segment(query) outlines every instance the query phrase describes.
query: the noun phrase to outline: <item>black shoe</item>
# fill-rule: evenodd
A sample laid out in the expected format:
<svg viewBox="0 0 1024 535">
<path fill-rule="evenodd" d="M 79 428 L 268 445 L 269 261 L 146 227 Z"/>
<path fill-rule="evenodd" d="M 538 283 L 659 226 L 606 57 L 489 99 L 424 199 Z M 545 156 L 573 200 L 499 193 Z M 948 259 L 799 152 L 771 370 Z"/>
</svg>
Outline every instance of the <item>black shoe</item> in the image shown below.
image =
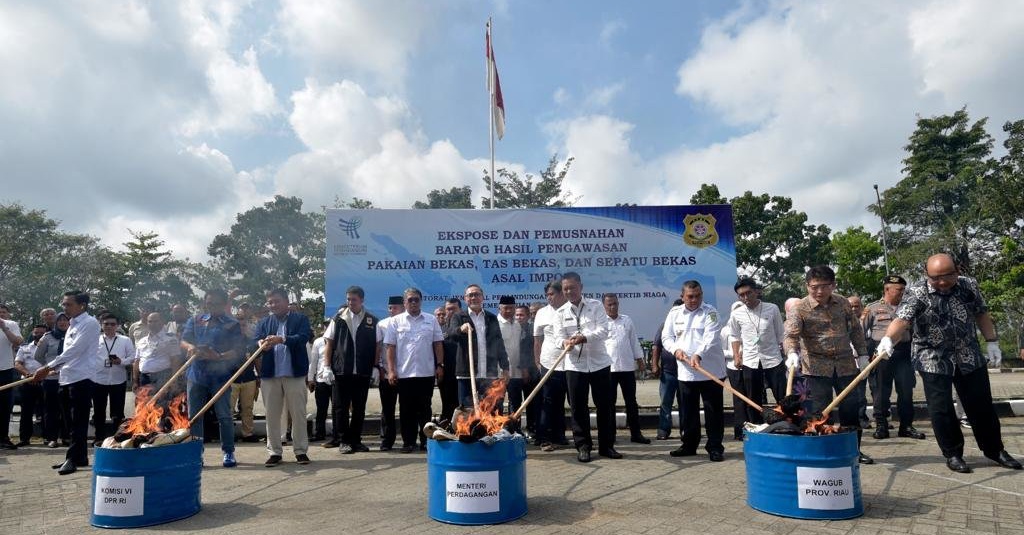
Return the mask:
<svg viewBox="0 0 1024 535">
<path fill-rule="evenodd" d="M 261 441 L 260 437 L 255 434 L 241 437 L 240 441 L 242 442 L 249 443 L 257 443 Z"/>
<path fill-rule="evenodd" d="M 379 447 L 379 451 L 390 451 L 394 448 L 392 444 L 382 443 Z"/>
<path fill-rule="evenodd" d="M 67 475 L 76 472 L 77 468 L 75 464 L 71 460 L 66 460 L 63 464 L 58 467 L 57 473 L 60 475 Z"/>
<path fill-rule="evenodd" d="M 972 471 L 970 467 L 966 463 L 963 458 L 958 456 L 957 456 L 947 458 L 946 462 L 946 466 L 952 471 L 960 473 L 971 473 Z"/>
<path fill-rule="evenodd" d="M 563 436 L 552 441 L 553 444 L 561 446 L 566 446 L 570 445 L 569 441 Z"/>
<path fill-rule="evenodd" d="M 909 427 L 901 428 L 898 432 L 898 437 L 906 437 L 921 440 L 925 439 L 926 435 L 924 433 L 917 430 L 912 426 L 907 426 Z"/>
<path fill-rule="evenodd" d="M 598 450 L 600 456 L 605 457 L 612 459 L 620 459 L 623 457 L 621 453 L 617 452 L 612 446 L 608 448 Z"/>
<path fill-rule="evenodd" d="M 332 439 L 323 443 L 322 446 L 324 448 L 335 448 L 340 446 L 341 445 L 340 441 L 337 441 Z"/>
<path fill-rule="evenodd" d="M 696 456 L 696 449 L 689 449 L 685 446 L 681 446 L 676 449 L 669 452 L 672 457 L 679 457 Z"/>
<path fill-rule="evenodd" d="M 715 451 L 713 452 L 709 452 L 709 457 L 710 461 L 715 462 L 720 462 L 724 461 L 724 453 Z"/>
<path fill-rule="evenodd" d="M 279 465 L 282 461 L 282 457 L 279 455 L 270 455 L 263 465 L 266 467 L 274 467 Z"/>
<path fill-rule="evenodd" d="M 312 442 L 318 442 L 326 440 L 326 436 L 322 434 L 317 434 L 310 438 L 311 443 Z"/>
<path fill-rule="evenodd" d="M 17 450 L 18 446 L 13 443 L 9 441 L 2 441 L 4 442 L 0 442 L 0 449 L 9 450 Z"/>
<path fill-rule="evenodd" d="M 634 443 L 645 444 L 651 444 L 651 439 L 647 438 L 642 435 L 637 435 L 632 437 L 631 437 L 630 441 Z"/>
<path fill-rule="evenodd" d="M 355 452 L 354 448 L 350 445 L 346 444 L 342 444 L 339 448 L 339 453 L 342 454 L 354 454 Z"/>
<path fill-rule="evenodd" d="M 62 461 L 62 462 L 55 464 L 51 465 L 51 468 L 57 470 L 55 469 L 59 469 L 68 461 Z"/>
<path fill-rule="evenodd" d="M 427 446 L 425 443 L 419 445 L 419 450 L 424 452 L 427 451 Z"/>
<path fill-rule="evenodd" d="M 406 445 L 405 445 L 401 447 L 399 451 L 404 454 L 412 453 L 416 450 L 416 446 Z"/>
<path fill-rule="evenodd" d="M 577 458 L 579 462 L 584 463 L 588 463 L 592 460 L 590 448 L 584 447 L 578 448 Z"/>
<path fill-rule="evenodd" d="M 1022 469 L 1022 464 L 1008 454 L 1005 450 L 1001 450 L 999 453 L 991 456 L 987 455 L 986 456 L 994 461 L 998 464 L 1004 467 L 1018 470 Z"/>
<path fill-rule="evenodd" d="M 298 454 L 294 457 L 296 458 L 296 463 L 300 465 L 306 465 L 310 463 L 311 462 L 309 458 L 306 454 Z"/>
<path fill-rule="evenodd" d="M 352 448 L 354 452 L 369 452 L 369 448 L 363 444 L 362 443 L 358 443 L 356 444 L 352 444 L 351 447 Z"/>
<path fill-rule="evenodd" d="M 869 456 L 863 453 L 859 453 L 858 460 L 859 464 L 868 464 L 866 465 L 874 464 L 874 460 Z"/>
<path fill-rule="evenodd" d="M 656 435 L 655 440 L 665 440 L 669 439 L 669 435 L 667 434 L 659 433 Z"/>
<path fill-rule="evenodd" d="M 736 432 L 738 433 L 734 433 L 734 440 L 737 441 L 743 441 L 744 439 L 744 433 L 740 432 Z"/>
<path fill-rule="evenodd" d="M 16 447 L 25 447 L 30 445 L 30 441 L 28 440 L 22 440 L 15 444 Z"/>
<path fill-rule="evenodd" d="M 872 427 L 872 423 L 868 420 L 862 420 L 861 423 L 861 428 L 864 429 L 871 429 Z"/>
<path fill-rule="evenodd" d="M 876 427 L 876 428 L 873 434 L 874 438 L 879 440 L 886 439 L 890 438 L 890 434 L 888 428 L 885 426 L 880 425 Z"/>
</svg>

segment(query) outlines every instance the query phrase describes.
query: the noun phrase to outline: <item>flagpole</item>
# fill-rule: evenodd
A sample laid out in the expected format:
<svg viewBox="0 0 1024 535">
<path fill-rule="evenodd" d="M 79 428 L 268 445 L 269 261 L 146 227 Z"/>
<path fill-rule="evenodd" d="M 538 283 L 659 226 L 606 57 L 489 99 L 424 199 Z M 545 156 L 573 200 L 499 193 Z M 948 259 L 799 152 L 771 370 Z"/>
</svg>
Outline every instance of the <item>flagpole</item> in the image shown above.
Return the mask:
<svg viewBox="0 0 1024 535">
<path fill-rule="evenodd" d="M 487 23 L 488 45 L 488 74 L 489 96 L 489 137 L 490 159 L 490 187 L 489 208 L 493 210 L 495 191 L 494 185 L 495 177 L 495 144 L 494 135 L 495 131 L 494 124 L 495 90 L 493 50 L 492 31 L 492 20 L 490 16 Z"/>
</svg>

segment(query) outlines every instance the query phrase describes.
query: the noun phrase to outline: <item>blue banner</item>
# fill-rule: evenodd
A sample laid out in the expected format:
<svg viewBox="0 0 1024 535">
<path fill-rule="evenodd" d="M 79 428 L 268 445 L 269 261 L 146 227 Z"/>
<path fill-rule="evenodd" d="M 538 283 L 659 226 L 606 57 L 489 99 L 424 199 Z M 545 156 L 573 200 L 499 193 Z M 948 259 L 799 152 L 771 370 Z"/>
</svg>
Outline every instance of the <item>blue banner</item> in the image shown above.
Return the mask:
<svg viewBox="0 0 1024 535">
<path fill-rule="evenodd" d="M 424 311 L 430 313 L 450 297 L 462 297 L 467 284 L 479 284 L 486 294 L 485 307 L 495 307 L 500 295 L 513 295 L 518 303 L 544 302 L 544 283 L 572 270 L 580 274 L 585 296 L 599 299 L 606 292 L 619 295 L 621 313 L 632 316 L 644 338 L 651 339 L 686 280 L 693 279 L 702 283 L 705 301 L 718 307 L 724 317 L 735 296 L 732 287 L 737 277 L 731 206 L 725 205 L 584 207 L 504 210 L 327 210 L 326 305 L 330 315 L 345 303 L 345 288 L 356 284 L 366 291 L 366 307 L 383 318 L 388 296 L 401 294 L 406 287 L 416 287 L 424 293 Z"/>
</svg>

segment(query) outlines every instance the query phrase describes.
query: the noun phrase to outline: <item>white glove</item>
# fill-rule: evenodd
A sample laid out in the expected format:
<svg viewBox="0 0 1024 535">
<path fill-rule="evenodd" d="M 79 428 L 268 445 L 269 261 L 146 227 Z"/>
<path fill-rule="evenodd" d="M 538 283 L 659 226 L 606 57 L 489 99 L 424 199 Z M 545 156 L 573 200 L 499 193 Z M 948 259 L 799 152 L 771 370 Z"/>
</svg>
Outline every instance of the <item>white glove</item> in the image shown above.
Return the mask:
<svg viewBox="0 0 1024 535">
<path fill-rule="evenodd" d="M 856 361 L 858 369 L 862 370 L 866 368 L 869 363 L 869 355 L 861 355 L 856 357 Z"/>
<path fill-rule="evenodd" d="M 796 352 L 792 352 L 788 354 L 786 362 L 786 367 L 789 369 L 797 368 L 799 365 L 799 356 Z"/>
<path fill-rule="evenodd" d="M 988 362 L 991 366 L 996 368 L 1000 367 L 1002 358 L 1001 351 L 998 345 L 998 342 L 987 342 L 987 356 Z"/>
<path fill-rule="evenodd" d="M 876 354 L 881 358 L 888 359 L 891 355 L 893 351 L 893 343 L 890 337 L 884 336 L 880 341 L 876 349 Z"/>
</svg>

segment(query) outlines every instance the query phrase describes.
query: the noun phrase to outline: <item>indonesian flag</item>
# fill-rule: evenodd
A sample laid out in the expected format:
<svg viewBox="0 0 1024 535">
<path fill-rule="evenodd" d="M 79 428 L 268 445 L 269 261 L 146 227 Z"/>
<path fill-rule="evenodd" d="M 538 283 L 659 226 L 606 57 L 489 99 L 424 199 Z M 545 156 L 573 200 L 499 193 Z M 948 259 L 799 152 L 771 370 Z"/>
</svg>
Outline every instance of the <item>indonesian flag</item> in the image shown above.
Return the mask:
<svg viewBox="0 0 1024 535">
<path fill-rule="evenodd" d="M 493 116 L 493 120 L 498 139 L 502 139 L 505 127 L 505 113 L 499 78 L 491 42 L 490 25 L 488 21 L 486 35 L 487 82 L 487 88 L 491 96 L 491 108 Z"/>
</svg>

